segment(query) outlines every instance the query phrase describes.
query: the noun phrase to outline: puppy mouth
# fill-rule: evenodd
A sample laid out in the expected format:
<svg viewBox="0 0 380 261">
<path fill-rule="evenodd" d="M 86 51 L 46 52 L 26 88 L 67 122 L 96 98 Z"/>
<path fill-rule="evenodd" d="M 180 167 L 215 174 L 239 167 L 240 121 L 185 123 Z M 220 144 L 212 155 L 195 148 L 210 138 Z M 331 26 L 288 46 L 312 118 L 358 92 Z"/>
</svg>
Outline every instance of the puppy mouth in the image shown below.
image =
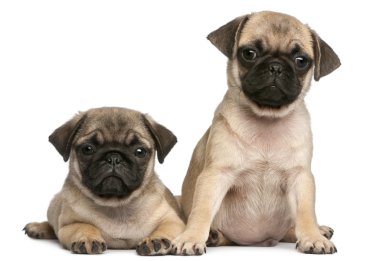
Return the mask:
<svg viewBox="0 0 380 261">
<path fill-rule="evenodd" d="M 96 196 L 107 199 L 117 199 L 129 197 L 131 193 L 140 187 L 144 179 L 144 175 L 138 175 L 138 172 L 128 170 L 124 168 L 99 168 L 95 166 L 86 170 L 83 174 L 82 181 L 83 185 L 89 189 L 95 197 Z"/>
<path fill-rule="evenodd" d="M 271 85 L 267 86 L 264 86 L 258 94 L 260 100 L 264 103 L 268 103 L 269 105 L 273 105 L 275 106 L 287 97 L 284 91 L 280 88 L 274 84 Z"/>
<path fill-rule="evenodd" d="M 274 83 L 258 87 L 252 90 L 244 90 L 243 88 L 245 94 L 249 99 L 260 107 L 265 108 L 281 109 L 282 107 L 287 105 L 291 103 L 295 100 L 294 96 L 287 93 L 281 88 Z"/>
<path fill-rule="evenodd" d="M 104 198 L 109 198 L 114 197 L 121 198 L 126 196 L 130 193 L 127 187 L 124 183 L 122 179 L 116 176 L 108 176 L 103 179 L 100 183 L 93 188 L 93 192 L 97 195 Z"/>
</svg>

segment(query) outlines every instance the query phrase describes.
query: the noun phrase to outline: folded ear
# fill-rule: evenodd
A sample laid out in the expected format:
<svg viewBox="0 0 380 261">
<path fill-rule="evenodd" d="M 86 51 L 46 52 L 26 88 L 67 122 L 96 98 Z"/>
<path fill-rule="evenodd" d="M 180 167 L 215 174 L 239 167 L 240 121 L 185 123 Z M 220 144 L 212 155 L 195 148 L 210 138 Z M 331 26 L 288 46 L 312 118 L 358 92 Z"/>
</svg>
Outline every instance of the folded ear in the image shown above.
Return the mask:
<svg viewBox="0 0 380 261">
<path fill-rule="evenodd" d="M 58 128 L 49 136 L 49 140 L 54 146 L 58 152 L 62 155 L 65 162 L 69 159 L 71 149 L 73 141 L 75 137 L 82 125 L 86 118 L 86 114 L 80 113 L 70 120 Z"/>
<path fill-rule="evenodd" d="M 233 52 L 234 47 L 240 36 L 240 33 L 244 25 L 248 19 L 250 15 L 245 15 L 236 18 L 223 26 L 212 32 L 206 38 L 211 41 L 211 43 L 215 46 L 225 55 L 230 59 L 232 58 Z"/>
<path fill-rule="evenodd" d="M 315 31 L 311 30 L 311 34 L 313 39 L 313 47 L 315 64 L 314 73 L 314 78 L 317 82 L 321 77 L 328 75 L 336 69 L 341 65 L 339 58 L 330 46 L 326 42 L 321 39 Z"/>
<path fill-rule="evenodd" d="M 157 155 L 159 163 L 163 163 L 165 158 L 173 147 L 176 144 L 177 140 L 176 136 L 169 130 L 165 127 L 159 124 L 152 119 L 149 115 L 144 115 L 146 116 L 143 116 L 145 124 L 152 136 L 154 140 L 156 149 L 157 151 Z"/>
</svg>

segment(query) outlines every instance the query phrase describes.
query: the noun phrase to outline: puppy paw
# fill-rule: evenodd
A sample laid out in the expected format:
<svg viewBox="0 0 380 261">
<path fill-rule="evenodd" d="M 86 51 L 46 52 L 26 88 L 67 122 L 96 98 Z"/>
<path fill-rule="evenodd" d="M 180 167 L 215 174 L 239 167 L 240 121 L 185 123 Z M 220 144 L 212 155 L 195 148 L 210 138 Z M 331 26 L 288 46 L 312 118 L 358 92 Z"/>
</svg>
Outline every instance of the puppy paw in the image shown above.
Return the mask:
<svg viewBox="0 0 380 261">
<path fill-rule="evenodd" d="M 104 252 L 107 248 L 106 243 L 102 240 L 98 240 L 89 238 L 85 238 L 71 243 L 71 251 L 76 254 L 100 254 Z"/>
<path fill-rule="evenodd" d="M 194 237 L 188 236 L 186 234 L 182 234 L 174 240 L 172 248 L 172 253 L 176 255 L 201 255 L 205 253 L 206 253 L 206 243 Z"/>
<path fill-rule="evenodd" d="M 334 233 L 334 230 L 331 228 L 327 226 L 319 226 L 320 233 L 326 238 L 329 239 L 331 239 Z"/>
<path fill-rule="evenodd" d="M 234 244 L 231 241 L 224 237 L 224 235 L 219 230 L 211 229 L 210 228 L 209 236 L 206 242 L 206 246 L 214 247 L 219 246 L 223 246 L 230 245 Z"/>
<path fill-rule="evenodd" d="M 23 229 L 28 236 L 32 238 L 39 239 L 55 239 L 57 238 L 55 234 L 53 229 L 48 222 L 36 223 L 38 222 L 34 222 L 32 223 L 28 223 Z"/>
<path fill-rule="evenodd" d="M 172 244 L 171 243 L 168 239 L 164 238 L 153 238 L 147 237 L 137 245 L 136 250 L 138 254 L 143 256 L 164 255 L 170 253 Z"/>
<path fill-rule="evenodd" d="M 206 242 L 206 246 L 218 246 L 218 243 L 221 236 L 221 234 L 218 230 L 210 229 L 209 236 Z"/>
<path fill-rule="evenodd" d="M 337 252 L 337 250 L 335 246 L 331 241 L 326 238 L 322 236 L 317 236 L 315 237 L 305 237 L 300 239 L 296 244 L 296 249 L 300 252 L 310 254 L 332 254 L 336 252 Z"/>
</svg>

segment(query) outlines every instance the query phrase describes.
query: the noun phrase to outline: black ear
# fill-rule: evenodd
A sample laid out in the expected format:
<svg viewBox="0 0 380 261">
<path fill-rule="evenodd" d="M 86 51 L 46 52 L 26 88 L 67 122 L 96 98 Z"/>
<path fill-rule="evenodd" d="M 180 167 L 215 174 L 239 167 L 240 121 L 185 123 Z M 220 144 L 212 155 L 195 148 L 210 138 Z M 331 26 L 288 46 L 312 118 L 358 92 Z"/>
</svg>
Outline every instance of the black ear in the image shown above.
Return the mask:
<svg viewBox="0 0 380 261">
<path fill-rule="evenodd" d="M 313 41 L 313 47 L 315 64 L 314 73 L 314 78 L 317 82 L 321 77 L 328 75 L 341 65 L 340 60 L 336 53 L 333 50 L 326 42 L 321 39 L 315 31 L 311 30 Z"/>
<path fill-rule="evenodd" d="M 67 122 L 60 127 L 55 130 L 49 137 L 49 141 L 53 144 L 57 151 L 62 155 L 65 162 L 69 159 L 71 149 L 73 141 L 77 133 L 81 127 L 86 118 L 86 114 L 78 114 L 72 119 Z"/>
<path fill-rule="evenodd" d="M 231 60 L 233 53 L 235 44 L 239 39 L 240 34 L 241 30 L 248 19 L 250 15 L 244 15 L 236 18 L 230 22 L 224 25 L 218 29 L 210 33 L 207 37 L 208 40 L 226 56 Z"/>
<path fill-rule="evenodd" d="M 159 124 L 153 120 L 150 116 L 146 115 L 144 116 L 143 116 L 145 124 L 152 136 L 155 142 L 157 153 L 157 155 L 159 163 L 163 163 L 165 158 L 173 147 L 176 144 L 177 140 L 176 136 L 169 130 L 165 127 Z"/>
<path fill-rule="evenodd" d="M 250 15 L 245 15 L 236 18 L 218 29 L 210 33 L 206 38 L 211 41 L 211 43 L 215 46 L 225 55 L 230 59 L 232 58 L 234 46 L 240 37 L 240 33 L 244 25 L 248 19 Z"/>
</svg>

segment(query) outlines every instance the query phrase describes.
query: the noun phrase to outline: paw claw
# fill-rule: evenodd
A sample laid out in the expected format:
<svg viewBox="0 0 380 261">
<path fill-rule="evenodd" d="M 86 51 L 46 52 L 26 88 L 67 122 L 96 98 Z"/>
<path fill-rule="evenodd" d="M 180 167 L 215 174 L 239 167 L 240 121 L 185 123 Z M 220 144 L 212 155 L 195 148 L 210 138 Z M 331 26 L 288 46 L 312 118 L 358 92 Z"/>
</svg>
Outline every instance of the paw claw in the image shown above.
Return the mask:
<svg viewBox="0 0 380 261">
<path fill-rule="evenodd" d="M 161 249 L 161 244 L 159 240 L 152 240 L 154 251 L 157 252 Z"/>
<path fill-rule="evenodd" d="M 150 250 L 146 243 L 144 243 L 141 247 L 141 254 L 144 255 L 149 255 L 151 251 Z"/>
<path fill-rule="evenodd" d="M 314 247 L 310 247 L 308 251 L 305 251 L 305 253 L 310 254 L 312 254 L 314 249 Z"/>
<path fill-rule="evenodd" d="M 98 252 L 99 247 L 98 246 L 95 241 L 92 242 L 92 246 L 91 250 L 93 253 Z"/>
<path fill-rule="evenodd" d="M 147 256 L 148 255 L 163 255 L 168 254 L 171 250 L 171 241 L 165 238 L 146 238 L 136 246 L 136 250 L 139 255 Z"/>
<path fill-rule="evenodd" d="M 82 254 L 87 254 L 87 250 L 85 244 L 85 242 L 82 242 L 79 247 L 79 252 Z"/>
<path fill-rule="evenodd" d="M 165 250 L 169 249 L 170 245 L 171 247 L 171 242 L 167 239 L 166 238 L 162 239 L 162 241 L 165 247 Z"/>
</svg>

